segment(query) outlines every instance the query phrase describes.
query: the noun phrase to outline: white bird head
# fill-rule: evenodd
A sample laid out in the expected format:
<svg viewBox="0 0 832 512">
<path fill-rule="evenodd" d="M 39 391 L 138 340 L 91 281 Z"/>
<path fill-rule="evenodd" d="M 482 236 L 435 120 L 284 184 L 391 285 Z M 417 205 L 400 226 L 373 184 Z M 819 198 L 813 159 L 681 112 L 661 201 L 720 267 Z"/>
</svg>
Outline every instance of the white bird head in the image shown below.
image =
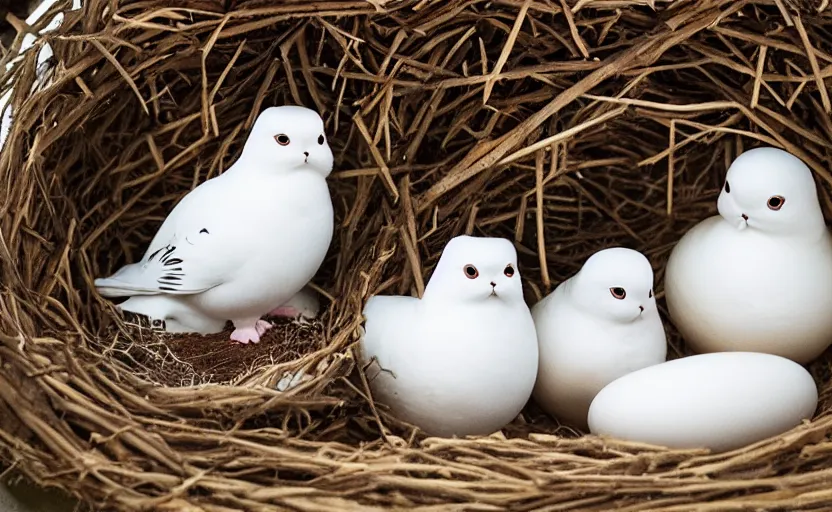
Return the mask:
<svg viewBox="0 0 832 512">
<path fill-rule="evenodd" d="M 426 287 L 424 298 L 437 299 L 445 301 L 464 302 L 502 301 L 509 302 L 523 301 L 523 292 L 517 261 L 517 253 L 512 243 L 505 238 L 476 237 L 464 235 L 453 238 L 446 244 L 435 270 Z"/>
<path fill-rule="evenodd" d="M 801 160 L 787 152 L 776 148 L 762 147 L 745 152 L 735 159 L 727 171 L 726 180 L 718 199 L 718 211 L 725 220 L 739 229 L 753 228 L 768 233 L 790 235 L 818 232 L 826 228 L 818 200 L 816 186 L 810 170 Z"/>
<path fill-rule="evenodd" d="M 653 271 L 647 258 L 638 251 L 620 247 L 615 247 L 598 251 L 588 258 L 579 272 L 570 281 L 568 294 L 576 305 L 594 316 L 621 323 L 630 323 L 657 312 L 653 288 Z"/>
<path fill-rule="evenodd" d="M 331 173 L 334 159 L 325 134 L 323 120 L 316 112 L 304 107 L 291 105 L 266 108 L 257 118 L 244 147 L 241 158 L 253 163 L 259 169 L 273 169 L 280 172 L 286 172 L 308 170 L 318 173 L 325 177 Z"/>
</svg>

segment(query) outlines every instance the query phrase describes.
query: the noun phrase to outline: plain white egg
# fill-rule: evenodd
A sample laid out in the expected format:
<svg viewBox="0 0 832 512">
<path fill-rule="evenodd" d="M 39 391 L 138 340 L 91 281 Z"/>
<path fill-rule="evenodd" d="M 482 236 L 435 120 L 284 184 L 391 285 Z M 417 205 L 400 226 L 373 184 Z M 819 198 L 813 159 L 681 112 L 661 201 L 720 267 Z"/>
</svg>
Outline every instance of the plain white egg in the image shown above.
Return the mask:
<svg viewBox="0 0 832 512">
<path fill-rule="evenodd" d="M 742 447 L 785 432 L 800 424 L 803 419 L 811 418 L 817 406 L 818 392 L 811 375 L 800 365 L 786 358 L 768 354 L 745 352 L 724 352 L 697 355 L 674 360 L 645 368 L 626 375 L 612 382 L 600 391 L 591 404 L 588 415 L 589 430 L 594 434 L 679 449 L 709 448 L 715 453 Z"/>
</svg>

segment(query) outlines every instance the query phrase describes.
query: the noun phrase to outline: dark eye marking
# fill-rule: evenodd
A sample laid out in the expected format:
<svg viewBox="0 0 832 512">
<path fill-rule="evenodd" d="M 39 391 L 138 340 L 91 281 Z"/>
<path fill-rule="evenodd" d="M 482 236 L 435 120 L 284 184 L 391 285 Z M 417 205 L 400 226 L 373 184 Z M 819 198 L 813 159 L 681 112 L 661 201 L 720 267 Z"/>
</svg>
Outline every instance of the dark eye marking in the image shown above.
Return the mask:
<svg viewBox="0 0 832 512">
<path fill-rule="evenodd" d="M 767 202 L 768 208 L 774 211 L 777 211 L 781 209 L 785 202 L 785 198 L 782 196 L 776 195 L 769 198 Z"/>
<path fill-rule="evenodd" d="M 730 185 L 728 181 L 726 180 L 724 188 L 726 193 L 730 193 Z"/>
<path fill-rule="evenodd" d="M 323 134 L 319 136 L 317 141 L 319 145 L 323 145 L 325 141 L 324 135 Z"/>
<path fill-rule="evenodd" d="M 199 232 L 199 234 L 206 233 L 204 234 L 209 234 L 209 232 L 206 228 L 202 228 Z"/>
<path fill-rule="evenodd" d="M 274 137 L 277 143 L 282 146 L 286 146 L 290 144 L 290 139 L 287 135 L 283 134 L 279 134 Z"/>
<path fill-rule="evenodd" d="M 626 292 L 624 288 L 620 287 L 611 287 L 610 291 L 613 297 L 619 300 L 623 300 L 626 296 Z"/>
<path fill-rule="evenodd" d="M 464 274 L 470 279 L 475 279 L 477 278 L 479 274 L 477 269 L 474 265 L 470 264 L 468 264 L 463 267 Z"/>
<path fill-rule="evenodd" d="M 509 264 L 505 267 L 504 271 L 504 275 L 505 275 L 510 278 L 514 276 L 515 272 L 514 267 L 510 264 Z"/>
</svg>

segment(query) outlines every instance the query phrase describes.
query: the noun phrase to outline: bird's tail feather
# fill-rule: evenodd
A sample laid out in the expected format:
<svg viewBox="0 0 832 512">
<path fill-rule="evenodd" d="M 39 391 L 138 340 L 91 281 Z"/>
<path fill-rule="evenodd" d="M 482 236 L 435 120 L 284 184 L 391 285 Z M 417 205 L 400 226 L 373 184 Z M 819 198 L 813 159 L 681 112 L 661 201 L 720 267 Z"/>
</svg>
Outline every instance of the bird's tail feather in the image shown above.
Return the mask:
<svg viewBox="0 0 832 512">
<path fill-rule="evenodd" d="M 158 287 L 149 287 L 141 284 L 141 280 L 142 268 L 140 264 L 132 263 L 122 267 L 109 277 L 105 277 L 99 278 L 94 281 L 95 286 L 100 294 L 105 297 L 129 297 L 133 295 L 155 295 L 159 293 Z"/>
<path fill-rule="evenodd" d="M 118 297 L 146 295 L 157 295 L 161 293 L 158 289 L 150 289 L 145 287 L 137 286 L 135 284 L 117 279 L 113 277 L 95 279 L 94 284 L 100 294 L 105 297 Z"/>
<path fill-rule="evenodd" d="M 94 284 L 102 296 L 109 297 L 121 297 L 139 295 L 156 295 L 161 293 L 159 287 L 152 283 L 149 287 L 146 282 L 146 270 L 140 263 L 126 264 L 109 277 L 95 279 Z"/>
</svg>

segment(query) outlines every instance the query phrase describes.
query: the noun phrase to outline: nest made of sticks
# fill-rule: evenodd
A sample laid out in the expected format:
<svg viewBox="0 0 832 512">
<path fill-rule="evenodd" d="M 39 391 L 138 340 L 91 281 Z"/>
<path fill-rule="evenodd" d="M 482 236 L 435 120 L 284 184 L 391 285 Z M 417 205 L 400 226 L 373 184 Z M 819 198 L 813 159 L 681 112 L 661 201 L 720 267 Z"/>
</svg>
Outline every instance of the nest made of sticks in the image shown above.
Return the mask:
<svg viewBox="0 0 832 512">
<path fill-rule="evenodd" d="M 643 251 L 654 265 L 660 300 L 665 258 L 683 232 L 715 211 L 715 200 L 729 162 L 744 149 L 761 144 L 782 147 L 803 159 L 817 174 L 823 208 L 830 213 L 832 119 L 826 81 L 832 74 L 832 11 L 825 1 L 452 0 L 348 1 L 89 0 L 36 45 L 51 44 L 55 54 L 48 81 L 38 86 L 35 51 L 28 52 L 0 80 L 13 88 L 14 124 L 0 156 L 0 362 L 0 446 L 5 461 L 39 483 L 65 488 L 102 510 L 342 510 L 384 508 L 495 510 L 806 510 L 832 507 L 829 355 L 811 365 L 822 395 L 816 418 L 782 436 L 727 454 L 674 451 L 582 435 L 541 414 L 532 403 L 504 432 L 472 440 L 426 438 L 373 405 L 354 354 L 363 303 L 371 294 L 420 294 L 446 240 L 462 232 L 515 239 L 530 305 L 579 268 L 592 252 L 618 244 Z M 313 327 L 284 326 L 232 375 L 196 363 L 170 337 L 125 321 L 93 291 L 92 280 L 138 258 L 165 215 L 183 194 L 233 162 L 255 117 L 266 105 L 303 104 L 321 112 L 336 155 L 336 169 L 330 178 L 337 218 L 332 250 L 314 282 L 324 293 L 325 312 Z M 688 353 L 666 318 L 673 358 Z M 298 385 L 282 392 L 274 388 L 283 377 L 303 376 Z M 21 35 L 1 63 L 12 62 Z"/>
</svg>

